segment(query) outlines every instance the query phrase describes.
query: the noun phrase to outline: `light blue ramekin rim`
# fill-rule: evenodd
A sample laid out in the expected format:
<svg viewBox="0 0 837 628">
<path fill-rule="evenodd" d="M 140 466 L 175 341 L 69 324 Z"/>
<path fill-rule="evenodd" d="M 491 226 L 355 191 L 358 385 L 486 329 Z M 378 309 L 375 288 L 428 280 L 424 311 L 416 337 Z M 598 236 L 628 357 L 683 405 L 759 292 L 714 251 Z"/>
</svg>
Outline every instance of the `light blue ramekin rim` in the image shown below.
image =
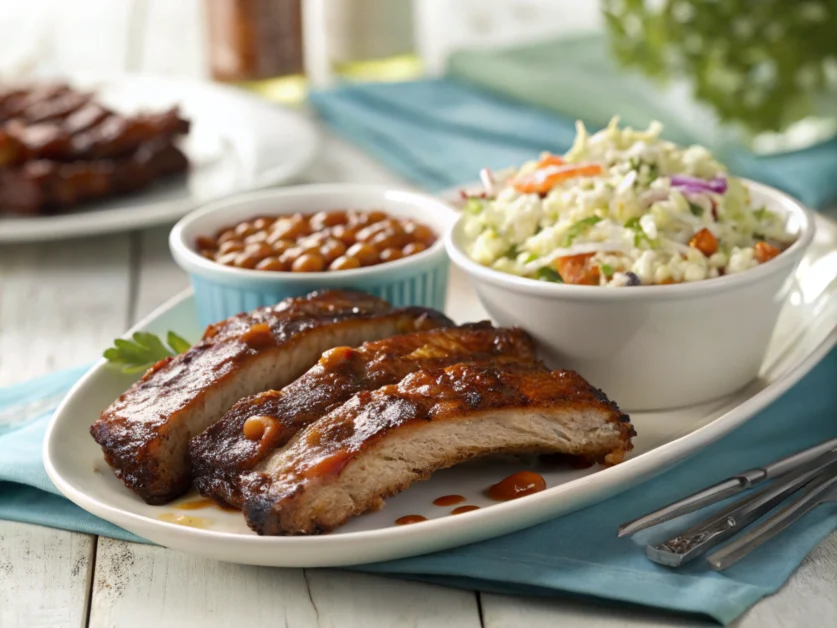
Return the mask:
<svg viewBox="0 0 837 628">
<path fill-rule="evenodd" d="M 193 287 L 200 324 L 204 327 L 239 313 L 252 310 L 262 306 L 271 306 L 289 297 L 301 296 L 316 290 L 331 289 L 351 289 L 363 291 L 382 298 L 395 307 L 414 306 L 428 307 L 441 311 L 445 309 L 450 260 L 443 253 L 423 260 L 421 265 L 410 266 L 377 275 L 341 280 L 339 271 L 325 283 L 316 280 L 306 281 L 284 282 L 280 278 L 268 285 L 263 283 L 256 285 L 228 285 L 190 273 L 190 280 Z"/>
<path fill-rule="evenodd" d="M 319 184 L 268 190 L 235 196 L 211 204 L 188 215 L 173 228 L 170 237 L 170 248 L 177 263 L 188 272 L 194 291 L 200 325 L 206 326 L 242 312 L 276 304 L 286 298 L 326 289 L 350 289 L 363 291 L 382 298 L 395 307 L 420 306 L 443 311 L 445 307 L 450 262 L 443 241 L 445 232 L 456 218 L 457 212 L 435 197 L 383 186 L 348 184 Z M 437 241 L 427 250 L 401 260 L 353 270 L 307 273 L 257 271 L 227 267 L 203 258 L 194 249 L 195 235 L 211 235 L 221 226 L 227 226 L 257 215 L 294 213 L 289 209 L 282 210 L 283 205 L 306 214 L 329 209 L 383 210 L 396 216 L 413 218 L 431 226 L 438 235 Z"/>
</svg>

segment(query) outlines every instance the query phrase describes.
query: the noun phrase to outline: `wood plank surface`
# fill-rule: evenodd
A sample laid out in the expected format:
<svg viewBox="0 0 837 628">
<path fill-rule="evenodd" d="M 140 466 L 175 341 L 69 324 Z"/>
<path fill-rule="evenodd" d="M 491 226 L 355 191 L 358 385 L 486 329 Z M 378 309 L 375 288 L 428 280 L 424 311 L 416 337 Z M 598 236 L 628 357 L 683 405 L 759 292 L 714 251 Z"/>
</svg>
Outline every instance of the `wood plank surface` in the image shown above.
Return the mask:
<svg viewBox="0 0 837 628">
<path fill-rule="evenodd" d="M 79 628 L 85 626 L 91 575 L 95 537 L 33 525 L 4 521 L 0 521 L 0 625 L 4 628 L 44 627 Z"/>
</svg>

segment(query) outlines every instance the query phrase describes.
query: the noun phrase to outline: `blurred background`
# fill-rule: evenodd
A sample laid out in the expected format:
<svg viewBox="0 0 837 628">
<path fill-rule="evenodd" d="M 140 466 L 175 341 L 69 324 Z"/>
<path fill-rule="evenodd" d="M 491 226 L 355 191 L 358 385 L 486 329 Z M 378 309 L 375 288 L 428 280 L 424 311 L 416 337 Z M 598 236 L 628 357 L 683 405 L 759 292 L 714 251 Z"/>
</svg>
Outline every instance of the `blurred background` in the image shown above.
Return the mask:
<svg viewBox="0 0 837 628">
<path fill-rule="evenodd" d="M 831 138 L 837 129 L 837 19 L 834 2 L 827 0 L 745 2 L 741 0 L 611 0 L 580 2 L 569 0 L 221 0 L 32 0 L 25 2 L 4 1 L 0 13 L 0 71 L 5 80 L 34 73 L 135 72 L 206 78 L 239 84 L 282 102 L 300 102 L 309 88 L 320 89 L 342 81 L 405 80 L 448 73 L 502 92 L 531 88 L 530 101 L 574 116 L 589 105 L 581 93 L 549 94 L 550 86 L 521 83 L 487 59 L 456 59 L 457 50 L 489 50 L 585 36 L 576 47 L 529 51 L 528 66 L 544 72 L 543 63 L 574 73 L 558 86 L 602 93 L 600 82 L 624 81 L 630 104 L 645 105 L 667 121 L 672 139 L 693 140 L 698 133 L 705 143 L 714 144 L 732 130 L 758 153 L 797 149 Z M 592 118 L 609 116 L 615 108 L 611 100 L 591 112 Z M 623 118 L 643 118 L 628 107 Z"/>
</svg>

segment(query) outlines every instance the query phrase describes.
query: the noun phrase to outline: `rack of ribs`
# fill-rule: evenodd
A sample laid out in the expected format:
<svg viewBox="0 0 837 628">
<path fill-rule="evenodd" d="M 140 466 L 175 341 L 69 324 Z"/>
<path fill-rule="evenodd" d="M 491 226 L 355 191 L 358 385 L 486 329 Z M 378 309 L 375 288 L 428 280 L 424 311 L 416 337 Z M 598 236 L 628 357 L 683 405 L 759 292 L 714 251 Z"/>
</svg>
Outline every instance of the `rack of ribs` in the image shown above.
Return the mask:
<svg viewBox="0 0 837 628">
<path fill-rule="evenodd" d="M 309 369 L 325 351 L 336 346 L 361 344 L 366 341 L 454 324 L 437 311 L 417 307 L 393 308 L 381 299 L 359 292 L 332 290 L 284 300 L 276 305 L 237 315 L 207 328 L 201 340 L 185 353 L 162 360 L 147 371 L 142 378 L 106 409 L 91 427 L 91 434 L 104 451 L 105 459 L 120 479 L 149 504 L 163 504 L 184 493 L 190 487 L 191 473 L 188 452 L 189 440 L 217 421 L 235 402 L 256 392 L 284 387 Z"/>
<path fill-rule="evenodd" d="M 405 377 L 400 383 L 356 394 L 350 400 L 296 434 L 285 447 L 277 450 L 242 481 L 243 512 L 249 526 L 260 535 L 296 535 L 328 532 L 354 516 L 383 507 L 384 500 L 437 471 L 488 454 L 559 453 L 616 463 L 632 448 L 633 426 L 617 406 L 573 371 L 550 371 L 539 363 L 490 366 L 467 364 L 418 371 Z"/>
<path fill-rule="evenodd" d="M 0 91 L 0 213 L 33 214 L 60 210 L 88 200 L 122 194 L 142 188 L 156 180 L 188 169 L 188 159 L 176 144 L 178 139 L 189 132 L 190 122 L 181 117 L 176 107 L 161 112 L 121 115 L 94 101 L 94 95 L 75 91 L 63 84 L 50 84 L 29 88 L 8 88 Z"/>
<path fill-rule="evenodd" d="M 203 495 L 241 509 L 242 499 L 239 480 L 243 474 L 255 468 L 276 450 L 284 446 L 301 429 L 317 420 L 359 392 L 397 383 L 411 373 L 424 369 L 444 367 L 463 362 L 491 364 L 516 363 L 531 363 L 535 361 L 534 341 L 520 329 L 494 328 L 488 321 L 455 327 L 425 331 L 368 342 L 357 348 L 339 347 L 327 351 L 309 371 L 284 388 L 253 395 L 238 402 L 218 421 L 190 442 L 190 452 L 194 483 Z"/>
</svg>

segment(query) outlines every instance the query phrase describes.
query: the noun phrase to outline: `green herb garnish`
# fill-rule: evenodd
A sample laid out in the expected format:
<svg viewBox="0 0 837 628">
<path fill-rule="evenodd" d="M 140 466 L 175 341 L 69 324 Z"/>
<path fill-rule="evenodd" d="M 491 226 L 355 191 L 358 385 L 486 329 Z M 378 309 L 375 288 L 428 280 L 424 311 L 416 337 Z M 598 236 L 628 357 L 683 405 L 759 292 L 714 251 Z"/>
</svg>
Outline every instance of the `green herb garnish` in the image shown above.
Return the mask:
<svg viewBox="0 0 837 628">
<path fill-rule="evenodd" d="M 558 283 L 565 283 L 557 271 L 547 265 L 538 269 L 535 273 L 535 278 L 539 280 L 544 281 Z"/>
<path fill-rule="evenodd" d="M 600 271 L 606 278 L 610 279 L 613 275 L 615 271 L 613 267 L 607 264 L 600 264 Z"/>
<path fill-rule="evenodd" d="M 564 247 L 569 247 L 578 236 L 585 232 L 591 227 L 602 220 L 599 216 L 592 216 L 580 220 L 575 223 L 569 228 L 564 241 Z"/>
<path fill-rule="evenodd" d="M 697 204 L 692 202 L 688 202 L 689 206 L 690 212 L 694 215 L 699 217 L 703 215 L 704 211 L 704 208 Z"/>
<path fill-rule="evenodd" d="M 175 333 L 170 331 L 166 336 L 167 345 L 163 343 L 157 335 L 149 332 L 135 332 L 130 340 L 118 338 L 114 340 L 114 346 L 105 350 L 103 355 L 111 366 L 118 368 L 124 373 L 131 374 L 145 371 L 160 360 L 186 351 L 191 347 L 190 343 Z"/>
</svg>

